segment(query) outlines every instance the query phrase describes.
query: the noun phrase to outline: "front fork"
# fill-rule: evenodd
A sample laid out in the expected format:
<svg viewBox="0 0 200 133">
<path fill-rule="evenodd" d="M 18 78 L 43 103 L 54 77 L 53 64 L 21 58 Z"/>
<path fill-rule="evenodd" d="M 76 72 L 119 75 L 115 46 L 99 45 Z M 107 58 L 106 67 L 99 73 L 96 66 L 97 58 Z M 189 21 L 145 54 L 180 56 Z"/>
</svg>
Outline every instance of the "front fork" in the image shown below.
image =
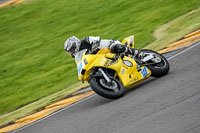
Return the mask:
<svg viewBox="0 0 200 133">
<path fill-rule="evenodd" d="M 99 70 L 103 75 L 107 82 L 110 83 L 112 81 L 110 79 L 106 74 L 100 67 Z"/>
</svg>

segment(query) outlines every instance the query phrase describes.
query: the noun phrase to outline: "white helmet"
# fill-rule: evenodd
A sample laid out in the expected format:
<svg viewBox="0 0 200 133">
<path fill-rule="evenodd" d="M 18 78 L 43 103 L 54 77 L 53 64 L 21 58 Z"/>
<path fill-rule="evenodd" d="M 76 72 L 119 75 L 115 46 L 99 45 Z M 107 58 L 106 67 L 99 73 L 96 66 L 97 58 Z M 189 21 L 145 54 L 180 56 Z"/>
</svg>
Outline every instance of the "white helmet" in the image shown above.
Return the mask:
<svg viewBox="0 0 200 133">
<path fill-rule="evenodd" d="M 77 37 L 73 36 L 69 38 L 65 41 L 64 46 L 65 51 L 70 53 L 70 54 L 73 58 L 78 51 L 79 53 L 79 47 L 80 49 L 81 42 Z"/>
</svg>

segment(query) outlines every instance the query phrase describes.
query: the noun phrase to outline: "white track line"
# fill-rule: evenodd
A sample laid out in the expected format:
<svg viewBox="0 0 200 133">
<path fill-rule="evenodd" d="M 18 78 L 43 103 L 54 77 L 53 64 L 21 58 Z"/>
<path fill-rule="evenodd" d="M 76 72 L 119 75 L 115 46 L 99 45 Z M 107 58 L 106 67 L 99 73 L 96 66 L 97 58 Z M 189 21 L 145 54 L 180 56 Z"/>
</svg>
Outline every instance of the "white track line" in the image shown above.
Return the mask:
<svg viewBox="0 0 200 133">
<path fill-rule="evenodd" d="M 49 114 L 49 115 L 34 122 L 24 126 L 20 128 L 10 132 L 15 133 L 25 128 L 35 124 L 36 123 L 37 123 L 52 116 L 60 112 L 62 112 L 62 111 L 74 106 L 84 101 L 85 101 L 90 98 L 95 96 L 96 95 L 98 94 L 94 94 L 92 95 L 87 97 L 82 100 L 78 101 L 79 102 L 72 103 L 72 104 L 57 111 L 51 114 Z"/>
<path fill-rule="evenodd" d="M 60 110 L 53 113 L 47 116 L 36 121 L 21 128 L 14 130 L 16 131 L 12 131 L 10 132 L 15 133 L 19 131 L 24 129 L 25 128 L 35 124 L 39 122 L 52 116 L 59 113 L 60 112 L 61 112 L 76 105 L 89 99 L 95 96 L 96 95 L 98 94 L 94 94 L 84 99 L 74 103 L 68 106 L 63 108 L 64 109 L 60 109 Z M 180 55 L 185 52 L 199 45 L 200 43 L 200 42 L 197 42 L 197 43 L 193 45 L 178 53 L 168 58 L 168 60 L 170 60 L 174 58 L 179 55 Z"/>
<path fill-rule="evenodd" d="M 170 60 L 179 55 L 197 46 L 200 44 L 200 42 L 197 42 L 197 43 L 189 47 L 178 53 L 168 58 L 168 60 Z"/>
</svg>

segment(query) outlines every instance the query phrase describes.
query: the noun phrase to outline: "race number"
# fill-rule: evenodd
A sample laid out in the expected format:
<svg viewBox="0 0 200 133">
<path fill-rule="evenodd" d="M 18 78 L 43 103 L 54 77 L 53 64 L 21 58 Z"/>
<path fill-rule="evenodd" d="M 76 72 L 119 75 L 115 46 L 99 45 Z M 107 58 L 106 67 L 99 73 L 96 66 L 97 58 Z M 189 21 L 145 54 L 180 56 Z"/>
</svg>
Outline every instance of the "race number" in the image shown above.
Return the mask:
<svg viewBox="0 0 200 133">
<path fill-rule="evenodd" d="M 142 74 L 143 78 L 147 76 L 149 73 L 146 67 L 144 67 L 141 71 L 141 76 Z"/>
</svg>

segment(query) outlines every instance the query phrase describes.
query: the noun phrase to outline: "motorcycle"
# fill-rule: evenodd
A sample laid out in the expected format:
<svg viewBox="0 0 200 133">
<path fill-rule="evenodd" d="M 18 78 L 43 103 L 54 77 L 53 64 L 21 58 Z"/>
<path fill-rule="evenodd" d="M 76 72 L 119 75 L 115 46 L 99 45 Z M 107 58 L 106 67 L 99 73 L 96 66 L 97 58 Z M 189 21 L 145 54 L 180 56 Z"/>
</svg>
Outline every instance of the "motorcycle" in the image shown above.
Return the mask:
<svg viewBox="0 0 200 133">
<path fill-rule="evenodd" d="M 130 88 L 152 76 L 153 77 L 160 77 L 166 75 L 169 71 L 170 67 L 168 62 L 166 58 L 160 54 L 154 51 L 145 49 L 141 50 L 144 54 L 142 59 L 138 59 L 130 55 L 118 54 L 114 54 L 108 49 L 100 49 L 97 54 L 87 54 L 87 50 L 82 50 L 76 54 L 75 59 L 77 65 L 78 73 L 78 77 L 82 82 L 87 81 L 90 85 L 93 91 L 103 97 L 111 99 L 115 99 L 119 98 L 123 96 L 126 88 Z M 133 48 L 135 47 L 134 42 L 134 36 L 131 36 L 124 39 L 123 38 L 122 45 Z"/>
</svg>

